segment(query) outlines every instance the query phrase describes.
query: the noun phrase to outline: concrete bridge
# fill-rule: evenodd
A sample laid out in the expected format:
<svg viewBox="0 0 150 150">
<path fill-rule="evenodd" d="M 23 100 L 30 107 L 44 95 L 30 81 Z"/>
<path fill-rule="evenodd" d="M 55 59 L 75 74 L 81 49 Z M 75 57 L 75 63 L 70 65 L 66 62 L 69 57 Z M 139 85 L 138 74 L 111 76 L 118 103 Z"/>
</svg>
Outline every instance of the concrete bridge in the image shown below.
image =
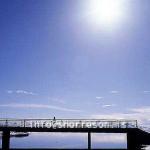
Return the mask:
<svg viewBox="0 0 150 150">
<path fill-rule="evenodd" d="M 62 132 L 87 133 L 88 147 L 89 150 L 91 150 L 91 133 L 126 133 L 127 135 L 127 148 L 130 150 L 140 149 L 141 145 L 149 145 L 150 143 L 150 133 L 147 132 L 139 128 L 138 125 L 137 120 L 120 120 L 90 119 L 57 119 L 57 121 L 54 117 L 54 119 L 0 119 L 0 131 L 2 131 L 2 150 L 9 150 L 10 132 Z"/>
</svg>

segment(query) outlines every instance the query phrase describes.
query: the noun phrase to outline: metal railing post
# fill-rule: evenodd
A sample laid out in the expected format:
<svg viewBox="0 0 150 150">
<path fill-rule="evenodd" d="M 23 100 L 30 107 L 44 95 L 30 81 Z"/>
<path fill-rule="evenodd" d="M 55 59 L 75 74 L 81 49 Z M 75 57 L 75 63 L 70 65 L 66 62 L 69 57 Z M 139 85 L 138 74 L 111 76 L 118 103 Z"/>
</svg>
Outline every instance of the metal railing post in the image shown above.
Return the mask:
<svg viewBox="0 0 150 150">
<path fill-rule="evenodd" d="M 138 123 L 136 119 L 136 128 L 138 128 Z"/>
<path fill-rule="evenodd" d="M 24 129 L 26 127 L 26 123 L 24 119 Z"/>
</svg>

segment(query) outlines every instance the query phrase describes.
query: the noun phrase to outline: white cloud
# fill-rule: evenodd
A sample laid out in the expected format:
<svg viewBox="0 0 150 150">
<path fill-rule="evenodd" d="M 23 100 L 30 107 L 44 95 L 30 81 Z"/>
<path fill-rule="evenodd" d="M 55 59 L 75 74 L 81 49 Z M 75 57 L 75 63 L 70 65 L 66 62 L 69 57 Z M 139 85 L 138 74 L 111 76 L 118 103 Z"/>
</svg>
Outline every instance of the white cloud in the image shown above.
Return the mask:
<svg viewBox="0 0 150 150">
<path fill-rule="evenodd" d="M 120 92 L 116 90 L 113 90 L 109 92 L 112 94 L 118 94 Z"/>
<path fill-rule="evenodd" d="M 38 95 L 35 93 L 23 90 L 17 90 L 15 91 L 18 95 L 19 94 L 32 95 Z"/>
<path fill-rule="evenodd" d="M 130 118 L 135 119 L 136 118 L 134 114 L 134 117 L 133 114 L 117 113 L 112 113 L 110 114 L 95 114 L 91 115 L 91 118 L 100 119 L 130 119 L 128 118 L 132 119 Z"/>
<path fill-rule="evenodd" d="M 148 146 L 144 149 L 146 150 L 150 150 L 150 146 Z"/>
<path fill-rule="evenodd" d="M 146 106 L 147 107 L 135 108 L 131 109 L 131 111 L 138 113 L 150 113 L 150 107 Z"/>
<path fill-rule="evenodd" d="M 129 113 L 119 113 L 103 114 L 94 114 L 90 116 L 90 118 L 101 119 L 125 119 L 138 120 L 138 122 L 140 125 L 149 126 L 150 122 L 150 117 L 149 119 L 150 113 L 150 106 L 146 107 L 136 108 L 129 109 Z"/>
<path fill-rule="evenodd" d="M 0 107 L 4 107 L 17 108 L 29 108 L 44 109 L 52 109 L 61 111 L 76 112 L 82 112 L 80 110 L 67 108 L 63 107 L 56 106 L 52 105 L 42 104 L 23 104 L 14 103 L 10 104 L 1 104 Z"/>
<path fill-rule="evenodd" d="M 104 98 L 105 97 L 97 96 L 96 99 L 100 99 L 99 100 Z"/>
<path fill-rule="evenodd" d="M 101 106 L 104 108 L 109 107 L 113 107 L 117 105 L 114 104 L 106 104 Z"/>
<path fill-rule="evenodd" d="M 8 95 L 9 94 L 13 94 L 14 93 L 18 94 L 31 95 L 37 95 L 37 94 L 29 91 L 21 90 L 14 90 L 16 91 L 11 90 L 7 90 Z"/>
</svg>

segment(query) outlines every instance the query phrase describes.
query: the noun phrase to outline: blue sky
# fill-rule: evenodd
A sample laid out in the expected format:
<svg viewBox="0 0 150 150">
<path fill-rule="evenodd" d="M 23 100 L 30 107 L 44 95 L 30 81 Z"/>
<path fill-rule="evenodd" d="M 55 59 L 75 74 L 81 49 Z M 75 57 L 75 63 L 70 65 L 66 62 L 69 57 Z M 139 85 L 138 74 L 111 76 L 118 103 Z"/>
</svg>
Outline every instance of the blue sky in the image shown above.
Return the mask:
<svg viewBox="0 0 150 150">
<path fill-rule="evenodd" d="M 150 96 L 150 57 L 149 44 L 150 32 L 149 28 L 150 24 L 150 0 L 138 0 L 127 1 L 122 0 L 123 4 L 121 10 L 124 15 L 117 23 L 111 24 L 104 24 L 99 25 L 92 22 L 88 10 L 88 2 L 90 5 L 90 0 L 50 0 L 25 0 L 15 0 L 11 1 L 7 0 L 2 0 L 0 3 L 0 110 L 1 108 L 0 117 L 21 118 L 50 118 L 54 116 L 61 118 L 94 118 L 111 117 L 126 117 L 130 116 L 139 119 L 149 121 L 148 117 L 150 113 L 150 104 L 149 100 Z"/>
</svg>

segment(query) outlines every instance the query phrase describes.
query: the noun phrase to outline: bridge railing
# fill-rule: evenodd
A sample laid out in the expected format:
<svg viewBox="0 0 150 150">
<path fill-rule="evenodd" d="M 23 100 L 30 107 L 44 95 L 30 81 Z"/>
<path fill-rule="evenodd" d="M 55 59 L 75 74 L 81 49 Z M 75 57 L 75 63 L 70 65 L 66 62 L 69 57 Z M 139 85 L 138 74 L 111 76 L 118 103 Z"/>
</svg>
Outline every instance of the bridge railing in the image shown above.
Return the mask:
<svg viewBox="0 0 150 150">
<path fill-rule="evenodd" d="M 137 120 L 110 120 L 86 119 L 0 119 L 0 127 L 16 127 L 33 128 L 136 128 L 138 127 L 137 122 Z"/>
</svg>

